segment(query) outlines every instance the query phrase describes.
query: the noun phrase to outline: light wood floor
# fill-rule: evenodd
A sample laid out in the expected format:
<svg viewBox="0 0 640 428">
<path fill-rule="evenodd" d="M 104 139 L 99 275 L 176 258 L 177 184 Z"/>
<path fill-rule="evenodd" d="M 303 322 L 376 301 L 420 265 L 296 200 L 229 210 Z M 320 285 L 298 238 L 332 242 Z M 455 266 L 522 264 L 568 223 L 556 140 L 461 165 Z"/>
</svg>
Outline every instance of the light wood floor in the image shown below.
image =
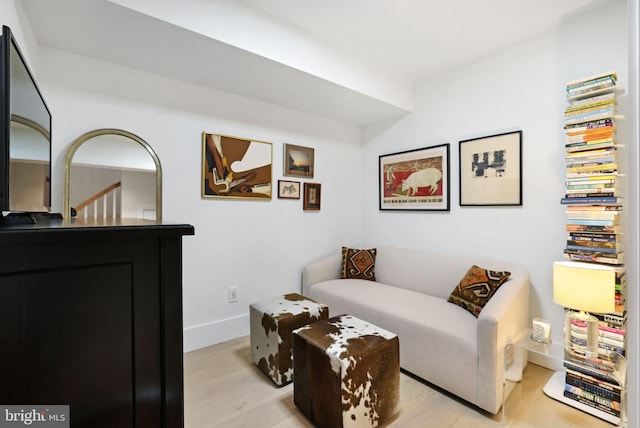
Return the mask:
<svg viewBox="0 0 640 428">
<path fill-rule="evenodd" d="M 293 384 L 278 388 L 251 362 L 248 336 L 184 354 L 185 428 L 227 427 L 268 428 L 275 427 L 282 428 L 313 427 L 293 404 Z M 500 415 L 490 415 L 424 382 L 402 373 L 400 384 L 400 411 L 398 417 L 387 426 L 392 427 L 450 427 L 469 428 L 502 427 Z M 506 425 L 511 427 L 554 428 L 612 428 L 612 425 L 547 397 L 541 390 L 553 371 L 530 363 L 525 370 L 524 378 L 516 387 L 506 403 Z"/>
</svg>

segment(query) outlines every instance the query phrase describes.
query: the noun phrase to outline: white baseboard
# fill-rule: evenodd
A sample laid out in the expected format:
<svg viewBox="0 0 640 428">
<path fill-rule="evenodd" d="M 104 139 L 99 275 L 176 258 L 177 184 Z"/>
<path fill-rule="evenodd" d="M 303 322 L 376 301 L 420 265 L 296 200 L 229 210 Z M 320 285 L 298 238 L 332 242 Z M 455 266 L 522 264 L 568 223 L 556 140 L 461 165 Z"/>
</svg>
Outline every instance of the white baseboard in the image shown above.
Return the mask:
<svg viewBox="0 0 640 428">
<path fill-rule="evenodd" d="M 245 336 L 249 334 L 249 313 L 243 315 L 213 322 L 185 328 L 183 331 L 183 352 L 188 352 L 240 337 Z"/>
</svg>

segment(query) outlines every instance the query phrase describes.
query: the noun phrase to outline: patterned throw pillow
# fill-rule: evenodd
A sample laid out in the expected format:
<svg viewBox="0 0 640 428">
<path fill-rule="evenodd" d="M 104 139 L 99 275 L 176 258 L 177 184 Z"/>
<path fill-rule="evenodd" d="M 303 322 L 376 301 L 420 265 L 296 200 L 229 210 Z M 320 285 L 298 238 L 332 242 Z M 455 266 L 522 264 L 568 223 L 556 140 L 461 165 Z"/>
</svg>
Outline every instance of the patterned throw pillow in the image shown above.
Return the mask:
<svg viewBox="0 0 640 428">
<path fill-rule="evenodd" d="M 501 285 L 508 280 L 510 276 L 510 272 L 492 271 L 473 265 L 467 272 L 461 281 L 454 289 L 447 300 L 465 309 L 477 317 L 483 308 Z"/>
<path fill-rule="evenodd" d="M 375 269 L 376 249 L 355 249 L 344 247 L 342 247 L 342 266 L 340 278 L 342 279 L 351 278 L 375 281 Z"/>
</svg>

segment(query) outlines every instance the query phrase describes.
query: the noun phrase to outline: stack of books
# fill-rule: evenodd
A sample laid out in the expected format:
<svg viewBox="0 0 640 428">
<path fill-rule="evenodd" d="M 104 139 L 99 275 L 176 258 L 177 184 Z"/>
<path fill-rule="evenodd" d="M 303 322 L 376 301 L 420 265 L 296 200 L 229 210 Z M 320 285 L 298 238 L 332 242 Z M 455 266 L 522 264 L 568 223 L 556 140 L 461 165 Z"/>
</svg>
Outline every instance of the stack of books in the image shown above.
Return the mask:
<svg viewBox="0 0 640 428">
<path fill-rule="evenodd" d="M 616 312 L 609 314 L 592 314 L 599 319 L 599 324 L 598 353 L 601 358 L 606 359 L 612 359 L 614 352 L 622 356 L 626 356 L 626 313 L 624 301 L 619 305 L 616 302 Z M 621 278 L 624 282 L 624 277 Z M 616 283 L 616 290 L 618 286 Z"/>
<path fill-rule="evenodd" d="M 588 362 L 582 361 L 573 362 L 569 360 L 565 361 L 566 379 L 564 396 L 610 415 L 620 418 L 622 405 L 621 403 L 624 392 L 623 380 L 620 376 L 621 370 L 627 370 L 614 365 L 605 360 L 592 359 Z"/>
<path fill-rule="evenodd" d="M 602 263 L 612 265 L 622 265 L 624 261 L 624 250 L 620 225 L 620 217 L 622 210 L 620 197 L 612 196 L 578 196 L 572 195 L 564 198 L 562 203 L 566 205 L 567 222 L 566 229 L 568 233 L 564 254 L 566 258 L 573 260 Z"/>
<path fill-rule="evenodd" d="M 581 96 L 585 94 L 593 95 L 615 87 L 617 82 L 617 75 L 615 71 L 612 71 L 604 73 L 598 75 L 592 76 L 567 83 L 566 90 L 568 99 Z"/>
<path fill-rule="evenodd" d="M 624 375 L 626 371 L 626 319 L 624 251 L 621 227 L 621 216 L 623 212 L 623 201 L 620 190 L 620 162 L 618 156 L 619 145 L 616 140 L 616 106 L 616 72 L 609 72 L 568 83 L 566 89 L 569 104 L 564 115 L 566 177 L 566 192 L 561 202 L 565 208 L 567 217 L 566 229 L 568 233 L 564 254 L 566 259 L 614 266 L 616 271 L 615 311 L 610 314 L 592 314 L 599 319 L 597 356 L 586 352 L 588 331 L 586 323 L 576 319 L 568 327 L 565 351 L 566 378 L 564 396 L 613 416 L 620 417 L 621 402 L 624 395 Z"/>
<path fill-rule="evenodd" d="M 567 85 L 567 95 L 570 105 L 566 108 L 564 120 L 565 137 L 566 193 L 561 202 L 566 208 L 568 218 L 566 228 L 569 233 L 564 257 L 572 260 L 619 265 L 623 265 L 624 255 L 620 232 L 620 217 L 623 199 L 620 195 L 620 181 L 618 153 L 619 146 L 616 142 L 616 99 L 615 86 L 617 78 L 614 71 L 572 82 Z"/>
</svg>

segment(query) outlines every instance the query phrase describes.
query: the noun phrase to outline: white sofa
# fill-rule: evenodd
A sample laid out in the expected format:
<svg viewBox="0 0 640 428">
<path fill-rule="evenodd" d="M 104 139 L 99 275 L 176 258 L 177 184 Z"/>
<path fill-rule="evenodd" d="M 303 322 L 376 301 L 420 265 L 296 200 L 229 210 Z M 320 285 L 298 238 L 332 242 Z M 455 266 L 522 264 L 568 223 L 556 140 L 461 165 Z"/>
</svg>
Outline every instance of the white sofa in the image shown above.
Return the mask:
<svg viewBox="0 0 640 428">
<path fill-rule="evenodd" d="M 515 264 L 482 257 L 466 256 L 380 245 L 377 249 L 375 268 L 376 282 L 360 279 L 339 279 L 342 257 L 340 252 L 306 266 L 302 278 L 302 294 L 329 305 L 330 316 L 351 314 L 397 334 L 400 340 L 400 364 L 403 369 L 428 381 L 493 414 L 499 411 L 503 401 L 504 350 L 506 345 L 529 327 L 529 304 L 530 282 L 527 270 Z M 481 311 L 478 318 L 463 308 L 447 301 L 450 294 L 473 264 L 487 269 L 512 272 L 510 278 L 504 283 Z"/>
</svg>

